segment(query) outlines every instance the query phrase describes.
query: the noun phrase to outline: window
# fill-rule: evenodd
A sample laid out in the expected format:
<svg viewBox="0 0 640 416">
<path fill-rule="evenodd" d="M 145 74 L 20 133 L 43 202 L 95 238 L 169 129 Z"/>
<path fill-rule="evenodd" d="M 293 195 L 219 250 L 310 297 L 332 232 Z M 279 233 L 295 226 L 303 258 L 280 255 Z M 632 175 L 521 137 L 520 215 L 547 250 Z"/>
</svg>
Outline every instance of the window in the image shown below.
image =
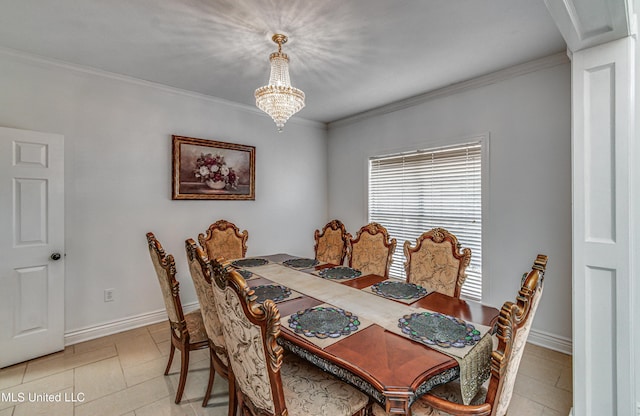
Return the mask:
<svg viewBox="0 0 640 416">
<path fill-rule="evenodd" d="M 482 284 L 481 267 L 482 255 L 481 234 L 482 230 L 481 181 L 482 141 L 477 140 L 471 143 L 421 150 L 408 153 L 372 157 L 369 161 L 369 194 L 368 213 L 369 221 L 379 222 L 387 228 L 392 238 L 396 238 L 398 242 L 390 273 L 392 277 L 405 278 L 403 244 L 407 240 L 414 246 L 416 238 L 424 232 L 436 227 L 445 228 L 456 236 L 461 246 L 472 249 L 471 263 L 466 270 L 467 278 L 460 293 L 467 298 L 480 300 L 482 295 Z"/>
</svg>

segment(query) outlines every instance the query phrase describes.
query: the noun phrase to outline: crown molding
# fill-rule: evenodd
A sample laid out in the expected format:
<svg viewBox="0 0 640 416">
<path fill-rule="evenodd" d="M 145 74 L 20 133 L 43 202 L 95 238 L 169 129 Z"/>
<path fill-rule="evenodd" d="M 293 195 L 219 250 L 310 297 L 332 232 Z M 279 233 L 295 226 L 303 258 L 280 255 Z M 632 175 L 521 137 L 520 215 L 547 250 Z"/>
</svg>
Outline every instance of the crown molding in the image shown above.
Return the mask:
<svg viewBox="0 0 640 416">
<path fill-rule="evenodd" d="M 340 127 L 371 118 L 416 106 L 429 101 L 490 85 L 530 73 L 569 63 L 569 59 L 564 51 L 552 55 L 510 67 L 472 79 L 453 84 L 408 98 L 343 118 L 328 123 L 328 129 Z"/>
<path fill-rule="evenodd" d="M 100 77 L 114 80 L 129 84 L 142 86 L 181 96 L 198 99 L 216 104 L 234 108 L 235 109 L 270 119 L 268 115 L 255 107 L 208 95 L 137 78 L 77 64 L 70 63 L 52 58 L 44 57 L 26 52 L 0 46 L 0 55 L 8 56 L 24 62 L 41 65 L 46 67 L 55 68 L 59 68 L 71 71 Z M 323 130 L 327 129 L 327 123 L 296 117 L 287 121 L 288 124 L 304 125 L 310 127 L 319 128 Z"/>
</svg>

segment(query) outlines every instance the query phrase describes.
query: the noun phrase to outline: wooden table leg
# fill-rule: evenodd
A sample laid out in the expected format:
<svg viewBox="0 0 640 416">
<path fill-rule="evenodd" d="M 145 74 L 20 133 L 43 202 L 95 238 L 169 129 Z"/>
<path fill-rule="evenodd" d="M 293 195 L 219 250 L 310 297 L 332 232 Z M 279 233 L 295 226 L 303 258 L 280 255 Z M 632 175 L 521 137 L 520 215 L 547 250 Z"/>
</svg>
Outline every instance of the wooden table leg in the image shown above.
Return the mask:
<svg viewBox="0 0 640 416">
<path fill-rule="evenodd" d="M 396 389 L 387 389 L 382 392 L 386 398 L 386 413 L 393 415 L 411 415 L 410 411 L 409 402 L 413 394 L 412 392 L 402 389 L 394 390 Z"/>
</svg>

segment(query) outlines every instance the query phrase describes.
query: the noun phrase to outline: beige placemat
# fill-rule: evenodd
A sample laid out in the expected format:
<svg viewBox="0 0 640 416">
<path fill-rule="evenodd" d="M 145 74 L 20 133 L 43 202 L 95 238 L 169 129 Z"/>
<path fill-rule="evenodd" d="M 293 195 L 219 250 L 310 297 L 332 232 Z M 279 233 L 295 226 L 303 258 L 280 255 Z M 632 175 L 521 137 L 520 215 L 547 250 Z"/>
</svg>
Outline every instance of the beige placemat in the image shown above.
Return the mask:
<svg viewBox="0 0 640 416">
<path fill-rule="evenodd" d="M 347 335 L 342 335 L 335 338 L 330 337 L 324 338 L 319 338 L 315 336 L 308 336 L 303 333 L 294 331 L 296 330 L 290 326 L 290 320 L 293 314 L 281 318 L 281 325 L 287 328 L 293 332 L 296 332 L 306 340 L 323 349 L 360 331 L 368 327 L 374 323 L 356 314 L 353 314 L 357 319 L 359 323 L 357 329 Z M 322 304 L 309 309 L 314 309 L 320 307 L 342 309 L 328 304 Z M 296 313 L 303 312 L 300 311 Z"/>
</svg>

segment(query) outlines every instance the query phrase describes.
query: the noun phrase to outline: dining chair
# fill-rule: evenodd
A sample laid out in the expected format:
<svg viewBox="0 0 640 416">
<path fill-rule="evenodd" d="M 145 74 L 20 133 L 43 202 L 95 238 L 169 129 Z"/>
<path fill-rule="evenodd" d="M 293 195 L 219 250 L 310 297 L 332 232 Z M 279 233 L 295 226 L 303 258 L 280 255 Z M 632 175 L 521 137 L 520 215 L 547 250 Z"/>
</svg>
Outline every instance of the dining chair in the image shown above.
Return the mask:
<svg viewBox="0 0 640 416">
<path fill-rule="evenodd" d="M 453 297 L 459 298 L 462 286 L 466 278 L 466 270 L 471 260 L 471 251 L 468 247 L 460 250 L 460 245 L 455 235 L 443 228 L 434 228 L 418 236 L 415 246 L 411 246 L 410 241 L 405 241 L 403 248 L 406 260 L 404 264 L 407 282 L 417 284 L 424 287 L 430 292 L 435 291 Z"/>
<path fill-rule="evenodd" d="M 314 235 L 315 243 L 314 247 L 315 257 L 318 261 L 338 265 L 342 265 L 345 259 L 349 242 L 351 236 L 346 230 L 344 225 L 341 221 L 334 219 L 325 225 L 322 230 L 316 230 Z"/>
<path fill-rule="evenodd" d="M 516 377 L 527 339 L 543 290 L 544 275 L 547 263 L 547 256 L 539 254 L 534 262 L 532 269 L 523 280 L 522 285 L 514 302 L 508 301 L 502 306 L 497 324 L 497 333 L 498 344 L 497 349 L 493 351 L 490 360 L 491 372 L 487 389 L 481 389 L 469 405 L 462 404 L 459 383 L 454 381 L 440 386 L 427 393 L 417 400 L 411 407 L 411 413 L 415 416 L 453 415 L 502 416 L 506 414 L 512 395 Z M 373 416 L 379 416 L 386 415 L 385 411 L 378 405 L 373 405 Z"/>
<path fill-rule="evenodd" d="M 208 348 L 208 339 L 200 309 L 184 314 L 179 293 L 179 283 L 176 278 L 176 269 L 174 257 L 166 254 L 162 246 L 152 232 L 148 232 L 146 236 L 152 262 L 154 266 L 161 289 L 170 326 L 171 342 L 168 363 L 163 375 L 168 375 L 173 359 L 176 347 L 181 353 L 181 365 L 179 381 L 175 399 L 175 404 L 180 402 L 184 391 L 188 370 L 190 351 Z"/>
<path fill-rule="evenodd" d="M 389 234 L 385 227 L 375 222 L 372 222 L 360 228 L 356 235 L 355 239 L 350 239 L 348 249 L 349 263 L 349 267 L 360 270 L 362 275 L 375 274 L 381 276 L 388 277 L 390 268 L 397 242 L 395 238 L 389 240 Z"/>
<path fill-rule="evenodd" d="M 209 261 L 206 255 L 193 239 L 187 239 L 185 243 L 188 265 L 200 306 L 201 313 L 208 339 L 210 352 L 210 360 L 209 379 L 202 405 L 204 407 L 208 405 L 216 372 L 229 381 L 228 355 L 221 324 L 219 320 L 211 285 L 211 271 Z M 229 416 L 234 416 L 237 408 L 233 386 L 229 385 Z"/>
<path fill-rule="evenodd" d="M 248 287 L 244 279 L 223 259 L 211 262 L 213 273 L 213 291 L 223 329 L 240 409 L 243 415 L 305 416 L 318 415 L 346 416 L 351 415 L 364 416 L 369 408 L 368 397 L 356 389 L 292 354 L 283 355 L 283 348 L 277 343 L 280 336 L 280 314 L 274 302 L 270 300 L 258 304 L 253 290 Z"/>
<path fill-rule="evenodd" d="M 241 233 L 236 225 L 223 219 L 221 219 L 210 225 L 206 232 L 198 235 L 198 240 L 200 244 L 206 252 L 209 259 L 214 259 L 219 257 L 223 257 L 227 259 L 236 259 L 245 257 L 247 250 L 247 246 L 248 232 L 245 230 Z"/>
</svg>

